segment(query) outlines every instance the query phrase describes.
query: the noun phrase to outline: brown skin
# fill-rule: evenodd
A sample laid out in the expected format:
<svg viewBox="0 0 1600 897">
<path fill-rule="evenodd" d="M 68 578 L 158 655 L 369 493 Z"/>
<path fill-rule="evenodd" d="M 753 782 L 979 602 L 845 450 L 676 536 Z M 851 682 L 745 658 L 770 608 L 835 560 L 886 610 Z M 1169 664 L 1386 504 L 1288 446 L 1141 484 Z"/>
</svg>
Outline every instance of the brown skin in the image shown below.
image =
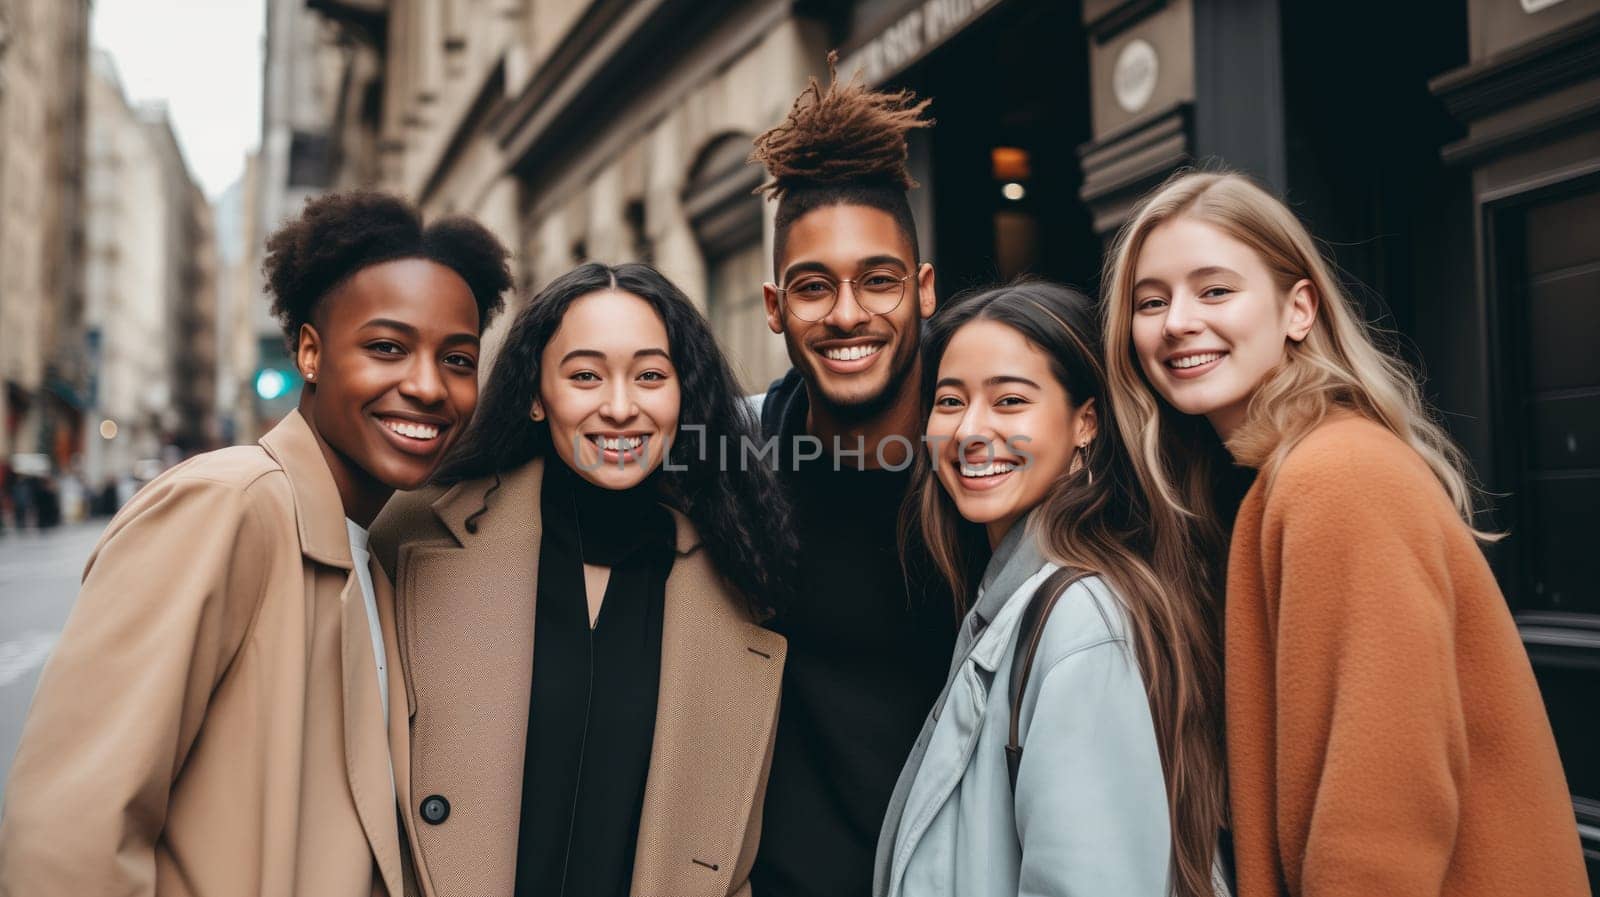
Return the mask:
<svg viewBox="0 0 1600 897">
<path fill-rule="evenodd" d="M 923 428 L 919 413 L 920 345 L 919 322 L 933 314 L 936 305 L 933 265 L 914 261 L 911 244 L 891 214 L 869 206 L 835 205 L 815 209 L 795 220 L 789 229 L 777 273 L 780 282 L 763 285 L 769 329 L 784 336 L 789 356 L 805 380 L 811 405 L 806 430 L 831 450 L 836 437 L 841 446 L 853 451 L 859 443 L 865 447 L 864 468 L 879 468 L 878 449 L 884 440 L 897 435 L 915 444 Z M 818 271 L 840 281 L 887 268 L 898 274 L 915 274 L 907 282 L 907 295 L 890 315 L 875 315 L 860 306 L 853 287 L 843 284 L 833 309 L 821 321 L 807 322 L 793 315 L 776 289 L 808 271 Z M 877 346 L 879 351 L 869 359 L 843 364 L 829 361 L 826 350 L 854 346 Z M 884 445 L 883 461 L 895 466 L 911 460 L 903 443 Z"/>
<path fill-rule="evenodd" d="M 395 490 L 411 490 L 424 484 L 470 420 L 477 402 L 480 325 L 478 307 L 466 282 L 452 269 L 424 259 L 402 259 L 364 267 L 319 302 L 298 336 L 297 364 L 306 381 L 298 408 L 315 435 L 336 483 L 346 515 L 361 526 L 368 527 Z M 395 433 L 395 426 L 410 430 L 413 435 Z"/>
</svg>

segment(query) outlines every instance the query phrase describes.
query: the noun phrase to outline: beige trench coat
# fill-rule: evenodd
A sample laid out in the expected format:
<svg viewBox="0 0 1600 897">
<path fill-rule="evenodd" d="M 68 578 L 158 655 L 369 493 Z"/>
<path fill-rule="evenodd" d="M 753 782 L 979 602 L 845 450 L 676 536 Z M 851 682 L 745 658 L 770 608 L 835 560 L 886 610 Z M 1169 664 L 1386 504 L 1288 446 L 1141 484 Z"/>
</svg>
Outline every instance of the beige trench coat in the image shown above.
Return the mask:
<svg viewBox="0 0 1600 897">
<path fill-rule="evenodd" d="M 395 576 L 402 661 L 411 702 L 411 799 L 405 817 L 419 878 L 428 897 L 478 897 L 513 893 L 533 655 L 536 580 L 542 529 L 539 517 L 542 462 L 534 461 L 504 476 L 472 533 L 465 521 L 482 507 L 493 478 L 398 495 L 373 524 L 373 553 Z M 786 649 L 783 638 L 754 624 L 739 597 L 714 571 L 688 519 L 676 513 L 678 555 L 666 585 L 658 708 L 630 893 L 639 897 L 717 897 L 749 893 L 748 877 L 757 845 Z M 421 808 L 435 794 L 449 801 L 450 814 L 435 825 L 426 820 Z"/>
<path fill-rule="evenodd" d="M 0 830 L 0 895 L 158 895 L 162 897 L 361 897 L 402 893 L 399 825 L 369 626 L 352 560 L 340 497 L 313 433 L 295 412 L 253 446 L 228 448 L 191 459 L 146 486 L 112 522 L 89 561 L 80 594 L 57 649 L 44 669 L 6 790 Z M 395 787 L 405 793 L 405 698 L 393 649 L 392 591 L 374 562 L 373 580 L 390 656 Z"/>
</svg>

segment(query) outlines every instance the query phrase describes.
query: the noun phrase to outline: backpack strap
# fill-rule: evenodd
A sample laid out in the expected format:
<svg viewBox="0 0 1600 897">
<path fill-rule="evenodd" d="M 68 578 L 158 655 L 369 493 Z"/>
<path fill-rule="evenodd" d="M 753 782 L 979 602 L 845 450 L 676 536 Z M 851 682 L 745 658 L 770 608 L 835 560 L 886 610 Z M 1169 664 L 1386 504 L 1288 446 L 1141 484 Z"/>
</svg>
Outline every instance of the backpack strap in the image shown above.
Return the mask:
<svg viewBox="0 0 1600 897">
<path fill-rule="evenodd" d="M 1019 737 L 1021 709 L 1027 683 L 1046 623 L 1053 608 L 1061 596 L 1073 583 L 1089 575 L 1088 571 L 1060 568 L 1050 575 L 1028 600 L 1027 606 L 1023 609 L 1011 669 L 1011 700 L 1008 742 L 1005 749 L 1009 779 L 1014 794 L 1023 750 Z"/>
</svg>

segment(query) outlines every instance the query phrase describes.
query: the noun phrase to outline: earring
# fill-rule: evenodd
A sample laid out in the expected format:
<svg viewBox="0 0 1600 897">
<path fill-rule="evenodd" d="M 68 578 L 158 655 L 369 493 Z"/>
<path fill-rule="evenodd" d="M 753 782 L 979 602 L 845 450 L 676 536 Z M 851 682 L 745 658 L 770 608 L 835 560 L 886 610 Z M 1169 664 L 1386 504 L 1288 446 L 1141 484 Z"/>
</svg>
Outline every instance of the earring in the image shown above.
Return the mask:
<svg viewBox="0 0 1600 897">
<path fill-rule="evenodd" d="M 314 383 L 316 379 L 316 373 L 313 369 L 304 373 L 304 381 Z"/>
<path fill-rule="evenodd" d="M 1087 485 L 1093 485 L 1093 475 L 1092 470 L 1088 469 L 1084 460 L 1084 454 L 1086 454 L 1087 443 L 1080 443 L 1075 447 L 1074 454 L 1069 469 L 1069 474 L 1074 474 L 1082 470 L 1086 476 Z"/>
<path fill-rule="evenodd" d="M 530 412 L 530 417 L 533 421 L 538 422 L 542 421 L 544 418 L 543 412 L 539 409 L 535 408 Z"/>
</svg>

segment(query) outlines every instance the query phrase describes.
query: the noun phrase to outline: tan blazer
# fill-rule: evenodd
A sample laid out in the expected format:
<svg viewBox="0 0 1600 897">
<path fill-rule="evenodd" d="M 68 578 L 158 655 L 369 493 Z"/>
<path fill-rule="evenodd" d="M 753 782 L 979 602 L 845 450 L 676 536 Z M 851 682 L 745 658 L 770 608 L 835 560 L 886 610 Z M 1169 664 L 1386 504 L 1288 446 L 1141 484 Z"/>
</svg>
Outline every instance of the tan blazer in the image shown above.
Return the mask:
<svg viewBox="0 0 1600 897">
<path fill-rule="evenodd" d="M 411 701 L 411 800 L 405 814 L 419 879 L 429 897 L 475 897 L 511 894 L 515 872 L 533 654 L 536 583 L 541 535 L 539 514 L 542 462 L 536 460 L 505 476 L 471 533 L 465 521 L 482 507 L 493 478 L 396 496 L 373 526 L 373 554 L 396 575 L 401 657 Z M 754 624 L 740 599 L 715 573 L 688 519 L 676 514 L 678 556 L 667 581 L 658 708 L 631 889 L 639 897 L 712 897 L 749 893 L 748 877 L 756 849 L 786 648 L 783 638 Z M 434 794 L 446 798 L 451 812 L 437 825 L 426 820 L 420 807 Z"/>
<path fill-rule="evenodd" d="M 360 897 L 403 893 L 399 829 L 372 644 L 338 493 L 314 436 L 299 414 L 292 413 L 257 445 L 229 448 L 193 458 L 144 487 L 111 523 L 89 561 L 79 597 L 57 648 L 44 669 L 6 790 L 0 833 L 0 895 L 85 895 Z M 404 692 L 392 646 L 396 641 L 389 584 L 374 562 L 373 581 L 388 645 L 396 786 L 405 788 Z"/>
</svg>

